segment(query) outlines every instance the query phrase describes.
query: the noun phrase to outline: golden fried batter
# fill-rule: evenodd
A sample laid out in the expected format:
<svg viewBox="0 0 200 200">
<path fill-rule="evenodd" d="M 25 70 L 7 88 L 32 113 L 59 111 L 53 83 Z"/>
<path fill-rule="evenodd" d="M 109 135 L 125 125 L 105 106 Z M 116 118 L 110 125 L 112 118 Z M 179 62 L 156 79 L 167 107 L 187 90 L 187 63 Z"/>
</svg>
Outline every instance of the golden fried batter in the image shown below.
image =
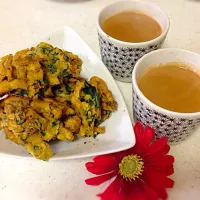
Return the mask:
<svg viewBox="0 0 200 200">
<path fill-rule="evenodd" d="M 31 154 L 38 159 L 45 160 L 45 161 L 50 159 L 49 158 L 53 156 L 53 153 L 50 148 L 49 144 L 48 144 L 42 140 L 42 139 L 39 135 L 36 134 L 32 135 L 28 136 L 28 137 L 26 141 L 26 145 L 25 145 L 29 153 Z"/>
<path fill-rule="evenodd" d="M 13 76 L 12 74 L 13 74 L 12 60 L 13 56 L 12 55 L 8 55 L 3 57 L 2 57 L 0 61 L 0 82 L 2 82 L 4 80 L 11 81 Z"/>
<path fill-rule="evenodd" d="M 71 100 L 72 104 L 72 105 L 75 109 L 76 112 L 80 115 L 82 122 L 82 124 L 79 132 L 80 136 L 92 136 L 94 135 L 94 131 L 95 121 L 96 120 L 100 118 L 100 101 L 99 97 L 98 92 L 95 87 L 91 86 L 87 81 L 81 81 L 77 83 L 76 88 L 73 95 Z"/>
<path fill-rule="evenodd" d="M 95 76 L 90 79 L 91 86 L 92 84 L 98 91 L 100 96 L 101 102 L 100 101 L 101 107 L 101 120 L 96 124 L 98 125 L 110 117 L 113 111 L 114 112 L 116 110 L 118 105 L 113 96 L 111 91 L 108 88 L 105 82 L 105 81 L 98 77 Z"/>
<path fill-rule="evenodd" d="M 117 109 L 117 103 L 114 99 L 112 94 L 103 80 L 97 77 L 92 77 L 89 82 L 84 78 L 80 76 L 82 62 L 80 58 L 72 53 L 55 47 L 46 43 L 42 42 L 35 47 L 19 51 L 15 54 L 5 56 L 0 59 L 0 96 L 5 95 L 9 96 L 0 101 L 0 129 L 4 129 L 7 138 L 18 144 L 22 145 L 27 148 L 28 152 L 38 159 L 47 160 L 53 155 L 48 142 L 54 140 L 72 141 L 76 138 L 76 134 L 83 137 L 90 136 L 95 136 L 95 132 L 100 133 L 105 133 L 105 126 L 98 126 L 104 121 L 110 117 L 112 113 Z"/>
<path fill-rule="evenodd" d="M 79 117 L 75 115 L 75 116 L 70 117 L 65 120 L 64 123 L 65 127 L 70 131 L 74 133 L 78 133 L 79 130 L 81 125 L 81 121 L 80 117 Z"/>
<path fill-rule="evenodd" d="M 27 89 L 27 85 L 26 81 L 21 80 L 17 79 L 15 79 L 10 81 L 4 80 L 1 82 L 0 83 L 0 95 L 4 95 L 4 94 L 16 89 L 20 88 L 21 89 L 25 89 L 25 90 Z"/>
<path fill-rule="evenodd" d="M 98 77 L 95 76 L 90 79 L 91 86 L 92 84 L 95 88 L 96 87 L 99 92 L 101 98 L 101 102 L 103 110 L 115 111 L 117 108 L 117 103 L 114 99 L 112 93 L 108 88 L 105 82 L 105 81 Z"/>
<path fill-rule="evenodd" d="M 14 133 L 7 128 L 9 127 L 5 127 L 4 131 L 5 129 L 5 134 L 7 138 L 8 139 L 9 139 L 17 144 L 21 145 L 25 145 L 25 143 L 21 138 L 16 135 L 12 134 Z"/>
<path fill-rule="evenodd" d="M 70 140 L 68 141 L 73 140 L 74 140 L 74 136 L 72 132 L 66 128 L 61 124 L 60 127 L 59 132 L 57 136 L 57 139 L 62 140 Z"/>
<path fill-rule="evenodd" d="M 74 77 L 78 77 L 80 74 L 82 61 L 77 56 L 71 53 L 66 51 L 62 51 L 61 49 L 55 48 L 52 46 L 46 43 L 41 42 L 36 48 L 36 54 L 39 56 L 40 62 L 42 66 L 46 73 L 46 75 L 48 79 L 51 86 L 60 84 L 61 83 L 65 83 L 69 78 Z"/>
</svg>

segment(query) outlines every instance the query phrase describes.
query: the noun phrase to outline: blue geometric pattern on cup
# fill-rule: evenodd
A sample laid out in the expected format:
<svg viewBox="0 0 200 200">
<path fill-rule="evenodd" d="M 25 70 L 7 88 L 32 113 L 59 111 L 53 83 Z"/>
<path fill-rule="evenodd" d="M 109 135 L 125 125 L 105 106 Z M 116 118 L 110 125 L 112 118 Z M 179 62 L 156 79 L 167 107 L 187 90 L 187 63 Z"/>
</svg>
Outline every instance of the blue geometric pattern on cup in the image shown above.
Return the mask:
<svg viewBox="0 0 200 200">
<path fill-rule="evenodd" d="M 135 119 L 136 120 L 142 122 L 145 126 L 148 125 L 155 129 L 155 136 L 156 138 L 160 138 L 164 136 L 167 137 L 169 142 L 172 143 L 177 143 L 182 141 L 186 139 L 186 137 L 190 135 L 200 124 L 200 118 L 186 119 L 188 118 L 173 118 L 166 115 L 164 115 L 152 109 L 148 108 L 145 104 L 133 90 L 133 112 Z"/>
<path fill-rule="evenodd" d="M 105 39 L 99 34 L 98 34 L 100 49 L 102 61 L 111 73 L 113 77 L 117 80 L 127 82 L 131 82 L 132 78 L 132 72 L 134 67 L 136 63 L 141 57 L 150 52 L 159 48 L 160 48 L 164 41 L 164 40 L 161 42 L 155 45 L 148 46 L 147 48 L 133 48 L 129 47 L 123 48 L 125 47 L 119 47 L 115 45 L 109 41 Z"/>
</svg>

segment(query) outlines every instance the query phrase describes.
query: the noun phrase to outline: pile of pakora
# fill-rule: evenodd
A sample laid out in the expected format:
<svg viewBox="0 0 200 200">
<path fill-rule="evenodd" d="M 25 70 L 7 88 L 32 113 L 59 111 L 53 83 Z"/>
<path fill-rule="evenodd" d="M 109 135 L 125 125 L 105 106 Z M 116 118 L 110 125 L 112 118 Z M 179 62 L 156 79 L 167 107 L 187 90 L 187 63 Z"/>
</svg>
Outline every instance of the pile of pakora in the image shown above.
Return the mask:
<svg viewBox="0 0 200 200">
<path fill-rule="evenodd" d="M 8 95 L 7 97 L 0 101 L 0 128 L 4 130 L 7 138 L 18 144 L 23 145 L 28 151 L 31 154 L 38 159 L 47 160 L 54 155 L 50 148 L 49 142 L 53 140 L 61 140 L 72 141 L 77 138 L 76 136 L 88 137 L 95 136 L 96 133 L 105 133 L 105 127 L 99 125 L 110 117 L 112 113 L 117 109 L 117 103 L 114 99 L 112 94 L 103 80 L 96 76 L 88 80 L 80 76 L 82 62 L 80 58 L 72 53 L 52 46 L 49 44 L 42 42 L 35 47 L 19 51 L 14 55 L 8 55 L 0 59 L 0 96 Z"/>
</svg>

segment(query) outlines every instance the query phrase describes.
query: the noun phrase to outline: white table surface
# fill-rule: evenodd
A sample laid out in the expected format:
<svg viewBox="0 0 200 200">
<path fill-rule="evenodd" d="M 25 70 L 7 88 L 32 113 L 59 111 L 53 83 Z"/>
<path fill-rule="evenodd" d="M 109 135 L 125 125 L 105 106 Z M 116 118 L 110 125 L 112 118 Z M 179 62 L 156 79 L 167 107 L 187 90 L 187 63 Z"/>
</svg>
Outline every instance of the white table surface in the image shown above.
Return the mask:
<svg viewBox="0 0 200 200">
<path fill-rule="evenodd" d="M 43 38 L 54 30 L 69 24 L 75 31 L 79 33 L 95 52 L 99 55 L 99 49 L 96 31 L 95 21 L 99 10 L 109 3 L 114 2 L 114 0 L 0 0 L 0 55 L 7 53 L 13 52 L 31 45 Z M 53 162 L 44 162 L 34 159 L 30 160 L 16 159 L 9 157 L 0 155 L 0 200 L 83 200 L 81 199 L 96 200 L 95 194 L 106 188 L 105 186 L 95 187 L 87 186 L 83 180 L 91 176 L 85 169 L 84 164 L 92 158 L 87 159 Z M 200 1 L 196 0 L 151 0 L 163 8 L 169 16 L 171 23 L 171 27 L 167 38 L 164 47 L 176 47 L 191 50 L 200 53 Z M 175 156 L 175 174 L 172 176 L 175 181 L 175 185 L 173 189 L 169 191 L 169 200 L 200 200 L 200 131 L 197 130 L 193 135 L 184 142 L 171 148 L 171 154 Z M 132 115 L 131 96 L 131 85 L 119 82 L 118 84 L 123 94 L 131 115 Z"/>
</svg>

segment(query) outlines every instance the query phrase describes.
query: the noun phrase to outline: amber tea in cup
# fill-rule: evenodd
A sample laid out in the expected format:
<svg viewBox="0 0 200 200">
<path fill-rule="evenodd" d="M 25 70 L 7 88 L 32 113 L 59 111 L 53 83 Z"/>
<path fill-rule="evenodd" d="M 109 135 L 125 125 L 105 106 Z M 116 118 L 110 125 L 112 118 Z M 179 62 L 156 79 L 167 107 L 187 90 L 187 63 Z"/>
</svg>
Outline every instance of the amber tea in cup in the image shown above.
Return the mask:
<svg viewBox="0 0 200 200">
<path fill-rule="evenodd" d="M 152 17 L 140 12 L 134 11 L 126 11 L 113 15 L 105 20 L 102 24 L 102 29 L 103 29 L 105 33 L 114 38 L 121 41 L 130 42 L 136 43 L 149 41 L 154 39 L 161 35 L 162 31 L 160 24 L 154 19 Z"/>
<path fill-rule="evenodd" d="M 110 72 L 115 79 L 119 81 L 128 82 L 132 82 L 132 72 L 136 63 L 137 63 L 140 58 L 152 51 L 156 50 L 160 48 L 164 42 L 168 32 L 170 25 L 168 17 L 162 9 L 155 5 L 145 1 L 126 0 L 122 1 L 117 1 L 107 6 L 101 10 L 98 16 L 97 23 L 98 36 L 101 56 L 103 62 Z"/>
<path fill-rule="evenodd" d="M 165 109 L 176 112 L 185 113 L 189 113 L 200 112 L 200 77 L 198 73 L 194 72 L 191 67 L 185 64 L 181 63 L 168 63 L 160 65 L 149 67 L 141 76 L 138 80 L 138 85 L 141 91 L 144 95 L 148 99 L 153 103 Z"/>
<path fill-rule="evenodd" d="M 133 113 L 135 121 L 140 121 L 142 124 L 151 126 L 155 131 L 155 138 L 167 137 L 169 142 L 175 144 L 179 143 L 184 140 L 196 130 L 200 125 L 200 55 L 190 51 L 172 48 L 166 48 L 154 51 L 153 51 L 142 57 L 136 64 L 132 74 Z"/>
</svg>

